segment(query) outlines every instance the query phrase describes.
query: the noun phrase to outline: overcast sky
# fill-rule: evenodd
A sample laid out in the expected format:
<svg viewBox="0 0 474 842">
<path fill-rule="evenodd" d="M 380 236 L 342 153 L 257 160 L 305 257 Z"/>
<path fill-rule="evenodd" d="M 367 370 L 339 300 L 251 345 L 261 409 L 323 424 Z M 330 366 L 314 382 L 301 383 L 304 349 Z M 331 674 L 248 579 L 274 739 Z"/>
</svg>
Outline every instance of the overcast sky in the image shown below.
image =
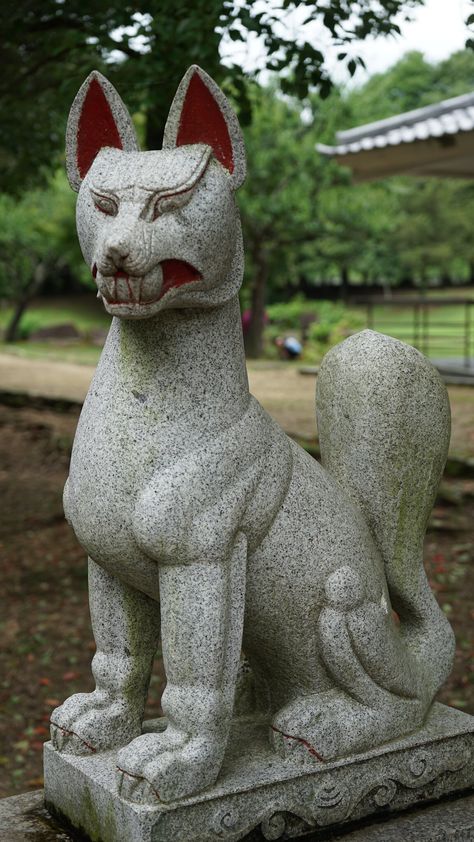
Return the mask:
<svg viewBox="0 0 474 842">
<path fill-rule="evenodd" d="M 355 52 L 363 57 L 367 66 L 367 73 L 357 72 L 356 83 L 362 83 L 368 75 L 384 70 L 393 64 L 407 51 L 420 50 L 428 60 L 438 61 L 463 48 L 468 33 L 464 21 L 473 9 L 473 4 L 466 0 L 425 0 L 424 6 L 410 12 L 413 19 L 410 23 L 399 20 L 402 33 L 400 37 L 383 37 L 367 39 L 356 44 Z M 223 49 L 223 58 L 235 58 L 251 71 L 262 64 L 262 46 L 252 35 L 245 46 L 236 41 L 226 44 Z M 306 38 L 316 46 L 320 44 L 324 47 L 330 69 L 337 81 L 342 83 L 347 81 L 347 74 L 339 70 L 336 54 L 341 48 L 334 48 L 330 43 L 330 38 L 317 22 L 306 27 Z M 291 33 L 296 39 L 301 31 L 300 23 L 304 15 L 304 9 L 300 9 L 301 15 L 286 16 L 284 23 L 286 34 Z M 271 0 L 267 0 L 261 4 L 264 9 L 273 6 Z"/>
</svg>

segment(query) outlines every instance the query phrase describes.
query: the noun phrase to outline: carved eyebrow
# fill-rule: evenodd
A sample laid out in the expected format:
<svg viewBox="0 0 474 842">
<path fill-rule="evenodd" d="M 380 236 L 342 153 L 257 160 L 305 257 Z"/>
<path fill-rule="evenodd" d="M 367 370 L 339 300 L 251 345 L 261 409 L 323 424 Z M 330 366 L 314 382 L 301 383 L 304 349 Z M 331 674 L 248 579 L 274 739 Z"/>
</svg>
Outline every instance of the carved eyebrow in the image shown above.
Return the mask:
<svg viewBox="0 0 474 842">
<path fill-rule="evenodd" d="M 193 190 L 197 185 L 206 170 L 212 155 L 212 148 L 204 144 L 201 155 L 190 175 L 182 181 L 178 181 L 175 185 L 169 185 L 165 187 L 147 187 L 140 184 L 140 190 L 150 195 L 146 199 L 142 213 L 145 213 L 150 206 L 161 199 L 175 196 Z M 110 198 L 117 202 L 121 201 L 115 191 L 102 184 L 90 184 L 90 191 L 105 198 Z M 133 183 L 120 186 L 120 192 L 134 189 L 137 185 Z"/>
<path fill-rule="evenodd" d="M 201 179 L 197 178 L 191 183 L 186 186 L 163 188 L 153 191 L 153 192 L 150 198 L 147 202 L 148 205 L 159 201 L 163 199 L 175 197 L 193 191 Z"/>
<path fill-rule="evenodd" d="M 112 190 L 104 186 L 94 185 L 90 185 L 90 192 L 104 198 L 108 198 L 112 199 L 117 202 L 119 202 L 119 199 L 116 193 Z"/>
<path fill-rule="evenodd" d="M 175 185 L 164 188 L 160 188 L 153 190 L 152 201 L 160 200 L 159 199 L 184 193 L 194 189 L 206 170 L 210 160 L 212 151 L 211 146 L 205 146 L 201 155 L 201 157 L 192 173 L 184 181 L 180 182 Z"/>
<path fill-rule="evenodd" d="M 191 174 L 185 179 L 175 185 L 154 189 L 150 196 L 147 200 L 140 214 L 141 218 L 146 218 L 153 208 L 153 221 L 165 208 L 162 207 L 162 203 L 166 204 L 166 200 L 172 200 L 177 197 L 192 193 L 207 169 L 212 152 L 211 148 L 206 146 L 203 150 L 200 159 Z"/>
</svg>

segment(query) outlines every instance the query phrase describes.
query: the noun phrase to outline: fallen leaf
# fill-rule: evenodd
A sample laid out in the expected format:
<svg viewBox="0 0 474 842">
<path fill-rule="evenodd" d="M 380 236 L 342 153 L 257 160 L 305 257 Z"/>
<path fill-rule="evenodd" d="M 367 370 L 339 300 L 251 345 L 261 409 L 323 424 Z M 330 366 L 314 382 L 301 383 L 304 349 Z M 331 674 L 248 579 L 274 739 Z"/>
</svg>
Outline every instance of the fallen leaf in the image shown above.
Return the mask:
<svg viewBox="0 0 474 842">
<path fill-rule="evenodd" d="M 39 777 L 28 780 L 25 782 L 27 786 L 36 787 L 43 787 L 44 785 L 44 778 L 42 777 Z"/>
<path fill-rule="evenodd" d="M 75 671 L 69 671 L 65 673 L 64 673 L 62 677 L 65 682 L 73 681 L 80 678 L 81 676 L 79 672 Z"/>
<path fill-rule="evenodd" d="M 49 734 L 49 729 L 48 729 L 44 726 L 41 725 L 34 728 L 34 733 L 38 735 L 45 735 Z"/>
</svg>

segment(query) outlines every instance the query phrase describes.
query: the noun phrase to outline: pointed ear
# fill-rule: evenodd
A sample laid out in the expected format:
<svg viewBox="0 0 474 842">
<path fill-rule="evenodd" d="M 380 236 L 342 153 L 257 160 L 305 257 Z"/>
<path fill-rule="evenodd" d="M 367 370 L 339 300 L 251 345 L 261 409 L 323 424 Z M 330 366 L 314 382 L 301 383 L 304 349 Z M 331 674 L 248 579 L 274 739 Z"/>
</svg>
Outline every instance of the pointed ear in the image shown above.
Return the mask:
<svg viewBox="0 0 474 842">
<path fill-rule="evenodd" d="M 67 173 L 70 185 L 75 191 L 79 190 L 81 182 L 87 173 L 100 149 L 104 147 L 112 147 L 129 151 L 138 151 L 139 147 L 134 128 L 127 110 L 116 90 L 106 78 L 97 71 L 93 71 L 87 78 L 77 93 L 69 114 L 66 133 L 66 157 Z"/>
<path fill-rule="evenodd" d="M 216 158 L 230 174 L 234 191 L 245 181 L 246 169 L 244 142 L 237 117 L 223 93 L 209 75 L 195 64 L 188 69 L 179 86 L 173 101 L 165 128 L 163 148 L 167 149 L 189 144 L 204 143 L 211 147 Z"/>
</svg>

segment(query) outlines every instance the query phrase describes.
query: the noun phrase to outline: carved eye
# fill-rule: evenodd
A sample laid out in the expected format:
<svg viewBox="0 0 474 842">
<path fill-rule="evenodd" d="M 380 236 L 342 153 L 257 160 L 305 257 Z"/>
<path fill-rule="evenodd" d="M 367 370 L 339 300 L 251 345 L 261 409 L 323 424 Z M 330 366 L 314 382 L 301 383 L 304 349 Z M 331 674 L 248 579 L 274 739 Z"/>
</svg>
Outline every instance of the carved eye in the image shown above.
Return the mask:
<svg viewBox="0 0 474 842">
<path fill-rule="evenodd" d="M 153 208 L 153 220 L 156 220 L 160 216 L 165 213 L 177 210 L 189 202 L 193 192 L 193 187 L 178 193 L 163 196 L 157 199 Z"/>
<path fill-rule="evenodd" d="M 96 193 L 92 193 L 92 196 L 96 209 L 107 215 L 116 216 L 118 212 L 118 208 L 116 202 L 112 199 L 110 197 L 106 197 Z"/>
</svg>

